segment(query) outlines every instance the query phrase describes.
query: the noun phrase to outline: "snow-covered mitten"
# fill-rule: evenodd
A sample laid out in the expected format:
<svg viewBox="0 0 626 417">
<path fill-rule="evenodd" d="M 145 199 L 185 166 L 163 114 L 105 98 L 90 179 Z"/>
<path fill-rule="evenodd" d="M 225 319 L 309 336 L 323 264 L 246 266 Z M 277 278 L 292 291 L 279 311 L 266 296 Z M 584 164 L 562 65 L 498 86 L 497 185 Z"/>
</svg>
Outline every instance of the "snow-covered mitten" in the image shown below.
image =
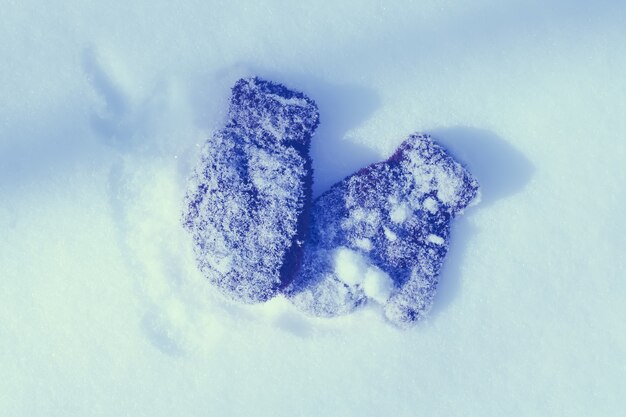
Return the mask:
<svg viewBox="0 0 626 417">
<path fill-rule="evenodd" d="M 450 223 L 478 194 L 479 185 L 468 171 L 427 135 L 416 134 L 409 137 L 388 160 L 368 166 L 336 184 L 314 201 L 302 267 L 294 280 L 285 292 L 295 305 L 308 313 L 319 316 L 333 316 L 349 312 L 359 305 L 371 300 L 383 305 L 387 319 L 400 326 L 416 321 L 430 309 L 436 289 L 438 274 L 449 245 Z"/>
<path fill-rule="evenodd" d="M 302 93 L 290 90 L 282 85 L 257 78 L 240 79 L 233 87 L 227 125 L 207 141 L 202 151 L 201 160 L 190 181 L 183 217 L 183 224 L 193 237 L 198 265 L 206 277 L 224 293 L 233 299 L 249 303 L 266 301 L 288 285 L 301 262 L 302 248 L 311 201 L 312 171 L 309 153 L 310 140 L 319 122 L 317 105 Z"/>
</svg>

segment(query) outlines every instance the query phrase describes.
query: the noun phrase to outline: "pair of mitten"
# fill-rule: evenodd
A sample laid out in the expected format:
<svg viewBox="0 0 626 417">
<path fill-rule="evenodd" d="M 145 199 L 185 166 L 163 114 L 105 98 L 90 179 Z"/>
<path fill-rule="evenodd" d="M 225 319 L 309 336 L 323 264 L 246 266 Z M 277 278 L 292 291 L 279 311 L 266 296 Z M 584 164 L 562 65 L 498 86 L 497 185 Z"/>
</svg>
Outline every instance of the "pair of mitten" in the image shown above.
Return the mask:
<svg viewBox="0 0 626 417">
<path fill-rule="evenodd" d="M 478 184 L 471 174 L 427 135 L 412 134 L 388 160 L 366 167 L 337 183 L 316 199 L 312 199 L 312 166 L 309 154 L 310 141 L 319 123 L 318 109 L 313 100 L 282 85 L 257 78 L 240 79 L 233 87 L 227 125 L 205 143 L 200 162 L 191 178 L 185 201 L 183 224 L 193 237 L 195 253 L 200 270 L 219 290 L 230 298 L 248 303 L 263 302 L 282 292 L 298 308 L 312 315 L 329 317 L 350 312 L 360 305 L 370 302 L 382 304 L 387 319 L 400 326 L 416 321 L 429 311 L 436 290 L 438 274 L 449 245 L 450 221 L 477 197 Z"/>
</svg>

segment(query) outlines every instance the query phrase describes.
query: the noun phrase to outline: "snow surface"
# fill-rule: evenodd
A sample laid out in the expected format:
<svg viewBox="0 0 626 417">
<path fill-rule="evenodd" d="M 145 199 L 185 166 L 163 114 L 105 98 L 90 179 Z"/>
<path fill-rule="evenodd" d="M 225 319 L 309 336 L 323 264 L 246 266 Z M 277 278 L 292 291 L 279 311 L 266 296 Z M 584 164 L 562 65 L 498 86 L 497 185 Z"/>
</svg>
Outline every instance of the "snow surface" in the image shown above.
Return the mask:
<svg viewBox="0 0 626 417">
<path fill-rule="evenodd" d="M 30 1 L 3 1 L 0 32 L 0 416 L 189 416 L 442 415 L 620 416 L 626 404 L 626 256 L 626 187 L 626 117 L 626 7 L 619 1 L 426 0 L 419 2 L 187 2 L 183 4 L 149 1 L 96 3 L 66 0 L 49 7 Z M 186 182 L 206 138 L 223 125 L 230 88 L 238 78 L 256 74 L 306 92 L 319 105 L 321 123 L 311 147 L 317 195 L 364 165 L 387 158 L 412 131 L 427 131 L 465 162 L 481 184 L 482 201 L 453 224 L 450 247 L 430 319 L 402 332 L 385 323 L 371 306 L 346 317 L 310 319 L 279 297 L 264 305 L 244 306 L 226 301 L 201 276 L 179 218 Z"/>
</svg>

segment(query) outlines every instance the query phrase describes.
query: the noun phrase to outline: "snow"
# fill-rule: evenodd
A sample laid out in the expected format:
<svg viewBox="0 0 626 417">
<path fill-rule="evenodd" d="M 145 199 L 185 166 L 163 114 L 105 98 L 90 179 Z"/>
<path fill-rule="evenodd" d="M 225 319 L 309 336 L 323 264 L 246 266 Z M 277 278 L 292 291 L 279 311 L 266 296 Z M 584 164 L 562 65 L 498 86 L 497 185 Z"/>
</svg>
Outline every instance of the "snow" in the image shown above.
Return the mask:
<svg viewBox="0 0 626 417">
<path fill-rule="evenodd" d="M 368 268 L 363 279 L 363 288 L 366 295 L 370 298 L 383 305 L 389 298 L 393 289 L 393 282 L 390 276 L 379 268 L 373 266 Z"/>
<path fill-rule="evenodd" d="M 334 272 L 341 281 L 349 286 L 355 286 L 363 281 L 365 272 L 368 267 L 366 260 L 359 253 L 344 247 L 339 247 L 334 254 Z"/>
<path fill-rule="evenodd" d="M 434 214 L 438 211 L 438 205 L 436 200 L 431 197 L 429 197 L 424 200 L 423 205 L 425 209 Z"/>
<path fill-rule="evenodd" d="M 397 235 L 390 229 L 386 227 L 383 227 L 384 233 L 386 238 L 391 241 L 393 242 L 393 241 L 397 240 Z"/>
<path fill-rule="evenodd" d="M 354 290 L 358 287 L 362 287 L 364 294 L 379 303 L 383 304 L 388 300 L 393 288 L 393 282 L 389 275 L 376 266 L 368 262 L 361 254 L 346 247 L 341 247 L 334 252 L 334 273 L 340 281 L 350 287 Z"/>
<path fill-rule="evenodd" d="M 362 239 L 355 239 L 354 244 L 359 248 L 365 251 L 369 251 L 373 249 L 373 245 L 370 239 L 364 238 L 360 238 Z"/>
<path fill-rule="evenodd" d="M 430 242 L 435 244 L 440 245 L 444 244 L 445 240 L 441 236 L 433 235 L 435 234 L 431 234 L 427 236 L 427 240 Z"/>
<path fill-rule="evenodd" d="M 334 252 L 334 273 L 343 283 L 351 287 L 362 286 L 365 295 L 382 304 L 387 301 L 393 288 L 393 283 L 389 275 L 376 266 L 369 263 L 361 254 L 346 247 L 341 247 Z"/>
<path fill-rule="evenodd" d="M 626 10 L 619 1 L 510 0 L 359 2 L 120 2 L 95 3 L 65 0 L 47 8 L 34 1 L 3 2 L 0 30 L 0 362 L 0 415 L 13 416 L 149 416 L 438 415 L 619 416 L 626 405 L 625 252 L 626 156 L 626 99 Z M 321 123 L 311 144 L 315 195 L 368 164 L 386 159 L 411 132 L 428 132 L 465 163 L 481 184 L 481 202 L 456 219 L 429 319 L 403 331 L 387 324 L 375 302 L 341 318 L 308 318 L 281 296 L 261 305 L 243 305 L 225 300 L 197 270 L 188 234 L 179 225 L 186 184 L 206 140 L 224 126 L 231 86 L 240 77 L 259 75 L 304 92 L 318 103 Z"/>
<path fill-rule="evenodd" d="M 409 211 L 408 207 L 404 204 L 398 204 L 400 205 L 396 205 L 392 206 L 392 208 L 390 212 L 390 219 L 395 223 L 402 223 L 406 220 L 409 215 Z"/>
</svg>

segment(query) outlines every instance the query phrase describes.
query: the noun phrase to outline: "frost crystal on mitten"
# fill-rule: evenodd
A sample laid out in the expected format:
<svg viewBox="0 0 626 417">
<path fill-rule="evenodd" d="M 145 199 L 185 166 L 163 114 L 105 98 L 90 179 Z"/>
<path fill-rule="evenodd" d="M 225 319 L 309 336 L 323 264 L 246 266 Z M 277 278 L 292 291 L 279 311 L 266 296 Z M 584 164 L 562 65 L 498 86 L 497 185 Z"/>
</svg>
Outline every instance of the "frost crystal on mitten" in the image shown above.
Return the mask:
<svg viewBox="0 0 626 417">
<path fill-rule="evenodd" d="M 312 171 L 309 153 L 310 140 L 319 122 L 318 110 L 315 102 L 303 94 L 288 89 L 282 85 L 254 78 L 240 80 L 233 86 L 227 125 L 207 141 L 203 148 L 200 162 L 191 178 L 185 201 L 183 224 L 193 237 L 195 254 L 200 269 L 209 280 L 231 298 L 249 303 L 265 301 L 289 284 L 301 261 L 301 244 L 305 234 L 311 199 Z"/>
<path fill-rule="evenodd" d="M 338 183 L 314 201 L 302 266 L 295 279 L 285 292 L 295 305 L 308 313 L 319 316 L 333 316 L 349 312 L 362 303 L 372 300 L 383 305 L 387 319 L 400 326 L 418 320 L 429 310 L 436 290 L 438 274 L 449 245 L 450 223 L 477 195 L 479 186 L 476 180 L 442 148 L 427 135 L 411 135 L 399 148 L 393 156 L 386 161 L 368 166 Z"/>
</svg>

